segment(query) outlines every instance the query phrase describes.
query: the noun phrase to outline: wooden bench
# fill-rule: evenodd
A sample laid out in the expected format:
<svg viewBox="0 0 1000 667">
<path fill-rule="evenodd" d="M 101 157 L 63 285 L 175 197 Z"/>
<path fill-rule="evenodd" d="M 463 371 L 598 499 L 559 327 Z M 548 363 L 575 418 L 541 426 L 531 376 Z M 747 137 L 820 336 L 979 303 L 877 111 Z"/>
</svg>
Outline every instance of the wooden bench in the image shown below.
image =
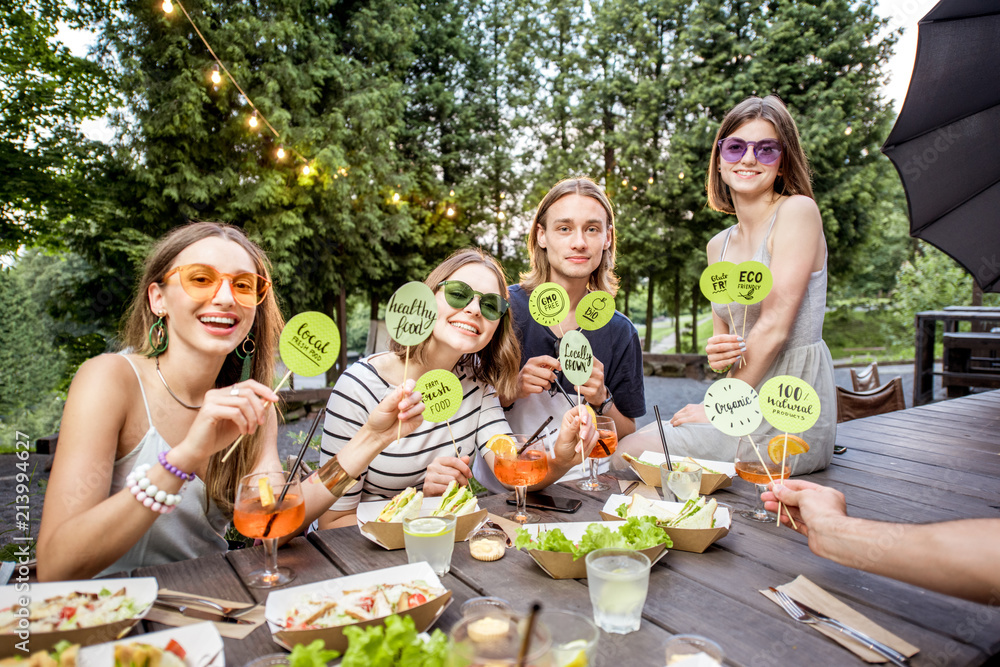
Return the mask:
<svg viewBox="0 0 1000 667">
<path fill-rule="evenodd" d="M 967 395 L 971 387 L 1000 388 L 1000 333 L 982 332 L 944 332 L 943 337 L 944 349 L 942 371 L 942 384 L 947 390 L 949 398 Z"/>
</svg>

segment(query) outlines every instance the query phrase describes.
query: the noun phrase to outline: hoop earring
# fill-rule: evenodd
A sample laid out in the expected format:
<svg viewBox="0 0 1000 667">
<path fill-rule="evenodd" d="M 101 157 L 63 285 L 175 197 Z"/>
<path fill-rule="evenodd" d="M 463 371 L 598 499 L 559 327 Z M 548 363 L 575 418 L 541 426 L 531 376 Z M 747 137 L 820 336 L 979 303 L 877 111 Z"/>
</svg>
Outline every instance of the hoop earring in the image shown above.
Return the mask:
<svg viewBox="0 0 1000 667">
<path fill-rule="evenodd" d="M 158 357 L 167 350 L 169 342 L 169 336 L 164 322 L 165 312 L 161 311 L 157 320 L 149 329 L 148 340 L 151 351 L 147 356 L 150 357 Z"/>
<path fill-rule="evenodd" d="M 243 361 L 240 381 L 246 381 L 250 376 L 252 370 L 253 360 L 253 356 L 255 352 L 255 344 L 252 332 L 248 332 L 247 336 L 239 347 L 235 351 L 236 355 Z M 248 343 L 250 348 L 247 349 Z"/>
</svg>

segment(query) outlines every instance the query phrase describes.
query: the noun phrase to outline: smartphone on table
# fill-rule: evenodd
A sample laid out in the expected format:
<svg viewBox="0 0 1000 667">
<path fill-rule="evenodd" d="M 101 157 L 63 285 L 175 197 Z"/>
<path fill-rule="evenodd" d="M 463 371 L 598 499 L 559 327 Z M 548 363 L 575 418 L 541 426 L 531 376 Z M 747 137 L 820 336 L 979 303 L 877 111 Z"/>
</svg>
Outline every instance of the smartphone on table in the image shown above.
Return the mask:
<svg viewBox="0 0 1000 667">
<path fill-rule="evenodd" d="M 526 495 L 526 506 L 535 509 L 567 513 L 573 513 L 580 509 L 583 502 L 577 499 L 557 497 L 548 494 L 537 492 L 528 492 Z M 513 497 L 509 497 L 506 503 L 516 506 L 516 501 Z"/>
</svg>

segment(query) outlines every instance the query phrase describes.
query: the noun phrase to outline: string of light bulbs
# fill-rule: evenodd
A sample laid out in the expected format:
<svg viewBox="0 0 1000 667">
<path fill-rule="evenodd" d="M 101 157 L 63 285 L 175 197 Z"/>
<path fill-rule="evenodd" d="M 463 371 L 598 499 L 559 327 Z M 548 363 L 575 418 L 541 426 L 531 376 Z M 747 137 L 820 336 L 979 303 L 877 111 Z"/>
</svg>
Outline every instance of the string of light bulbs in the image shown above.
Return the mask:
<svg viewBox="0 0 1000 667">
<path fill-rule="evenodd" d="M 248 121 L 248 125 L 255 130 L 261 121 L 280 144 L 275 154 L 278 160 L 283 160 L 288 150 L 303 163 L 302 174 L 307 176 L 311 173 L 310 160 L 293 148 L 285 149 L 282 137 L 240 85 L 222 61 L 217 55 L 180 0 L 163 0 L 162 7 L 164 13 L 169 14 L 173 13 L 175 3 L 179 7 L 215 62 L 216 63 L 210 76 L 213 84 L 221 83 L 221 71 L 236 88 L 253 112 Z M 346 176 L 346 169 L 340 167 L 338 171 L 340 175 Z"/>
</svg>

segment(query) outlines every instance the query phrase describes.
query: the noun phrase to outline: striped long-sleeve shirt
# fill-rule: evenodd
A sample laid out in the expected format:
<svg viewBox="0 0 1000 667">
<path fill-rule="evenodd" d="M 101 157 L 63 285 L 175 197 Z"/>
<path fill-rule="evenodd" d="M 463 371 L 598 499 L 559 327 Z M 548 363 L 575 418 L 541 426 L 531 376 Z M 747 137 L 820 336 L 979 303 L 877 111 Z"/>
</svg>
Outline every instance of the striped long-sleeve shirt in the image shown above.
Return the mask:
<svg viewBox="0 0 1000 667">
<path fill-rule="evenodd" d="M 354 510 L 359 502 L 391 498 L 409 486 L 422 488 L 427 467 L 437 456 L 455 456 L 454 447 L 447 423 L 434 423 L 424 421 L 415 432 L 391 444 L 376 458 L 359 478 L 359 482 L 330 508 L 336 511 Z M 381 377 L 368 358 L 354 363 L 338 380 L 328 402 L 323 432 L 320 460 L 321 464 L 338 452 L 367 420 L 371 412 L 395 387 Z M 462 369 L 455 369 L 463 390 L 463 400 L 458 412 L 448 421 L 461 455 L 472 455 L 474 449 L 479 448 L 482 456 L 487 440 L 495 434 L 511 433 L 493 387 L 481 385 Z"/>
</svg>

